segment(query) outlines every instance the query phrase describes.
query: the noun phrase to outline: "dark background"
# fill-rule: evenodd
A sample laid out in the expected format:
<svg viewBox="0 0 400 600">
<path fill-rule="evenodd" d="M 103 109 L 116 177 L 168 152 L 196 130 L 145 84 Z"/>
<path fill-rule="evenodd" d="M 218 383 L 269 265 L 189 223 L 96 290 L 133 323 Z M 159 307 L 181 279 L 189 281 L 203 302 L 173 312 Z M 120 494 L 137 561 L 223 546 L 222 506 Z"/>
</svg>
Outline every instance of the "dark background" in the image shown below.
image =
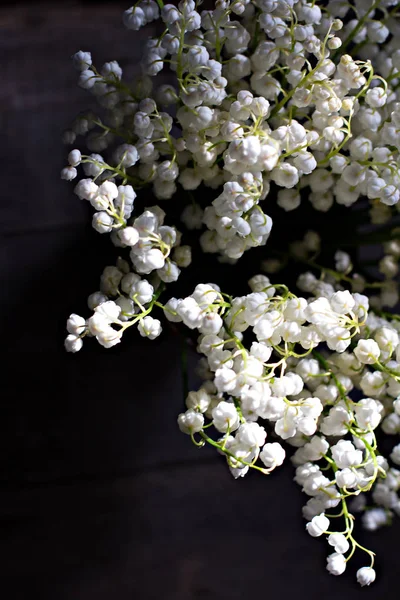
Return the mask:
<svg viewBox="0 0 400 600">
<path fill-rule="evenodd" d="M 179 343 L 168 331 L 157 342 L 147 342 L 132 331 L 120 346 L 108 351 L 90 343 L 77 355 L 67 355 L 63 349 L 65 319 L 71 311 L 85 314 L 85 297 L 97 288 L 102 267 L 108 262 L 108 243 L 90 228 L 88 208 L 73 195 L 71 185 L 58 179 L 66 154 L 59 137 L 77 113 L 88 106 L 89 97 L 76 86 L 76 76 L 69 59 L 77 49 L 91 49 L 97 64 L 116 58 L 123 65 L 137 61 L 146 32 L 128 32 L 121 26 L 121 12 L 129 3 L 54 2 L 47 4 L 11 3 L 0 8 L 1 104 L 1 296 L 1 364 L 2 380 L 0 454 L 0 592 L 3 600 L 124 600 L 130 598 L 176 600 L 245 600 L 255 597 L 348 599 L 398 597 L 398 549 L 399 523 L 373 534 L 360 533 L 360 540 L 377 552 L 378 582 L 363 591 L 354 583 L 356 567 L 366 564 L 362 555 L 352 561 L 346 574 L 336 579 L 325 571 L 327 544 L 306 535 L 300 507 L 307 499 L 293 481 L 290 463 L 267 479 L 255 474 L 235 482 L 222 459 L 207 449 L 197 450 L 177 428 L 176 416 L 182 409 Z"/>
</svg>

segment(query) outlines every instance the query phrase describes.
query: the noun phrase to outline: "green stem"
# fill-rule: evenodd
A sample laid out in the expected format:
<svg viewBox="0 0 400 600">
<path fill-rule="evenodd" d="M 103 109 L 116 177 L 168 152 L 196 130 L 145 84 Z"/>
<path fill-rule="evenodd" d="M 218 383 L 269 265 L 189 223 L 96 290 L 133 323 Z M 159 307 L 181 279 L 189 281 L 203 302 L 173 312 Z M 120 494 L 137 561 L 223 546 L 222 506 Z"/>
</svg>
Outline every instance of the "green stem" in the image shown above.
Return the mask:
<svg viewBox="0 0 400 600">
<path fill-rule="evenodd" d="M 344 387 L 333 372 L 327 360 L 316 350 L 312 350 L 312 353 L 318 361 L 323 368 L 327 371 L 334 382 L 340 394 L 341 399 L 343 400 L 347 408 L 349 409 L 349 402 L 347 396 L 346 391 Z"/>
<path fill-rule="evenodd" d="M 165 284 L 162 282 L 157 290 L 154 294 L 150 304 L 149 304 L 148 308 L 141 313 L 136 315 L 131 321 L 127 321 L 122 324 L 121 329 L 123 331 L 132 326 L 142 319 L 146 316 L 149 315 L 156 304 L 158 299 L 161 294 L 165 289 Z"/>
<path fill-rule="evenodd" d="M 344 274 L 338 272 L 332 269 L 324 267 L 318 264 L 311 260 L 301 258 L 297 256 L 291 256 L 297 261 L 306 264 L 312 268 L 319 270 L 322 273 L 326 273 L 332 276 L 338 281 L 344 281 L 350 284 L 354 284 L 354 280 L 350 277 Z M 369 283 L 367 282 L 364 284 L 365 288 L 380 288 L 384 287 L 384 282 L 377 282 Z"/>
<path fill-rule="evenodd" d="M 257 48 L 259 41 L 260 35 L 260 31 L 259 14 L 260 14 L 259 12 L 255 18 L 257 19 L 256 22 L 254 33 L 253 42 L 252 40 L 251 47 L 252 51 L 253 51 Z"/>
<path fill-rule="evenodd" d="M 367 20 L 370 14 L 381 4 L 381 0 L 375 0 L 375 1 L 361 19 L 360 19 L 355 27 L 343 42 L 340 48 L 332 55 L 331 60 L 335 60 L 338 53 L 342 54 L 347 47 L 358 33 L 363 27 Z"/>
<path fill-rule="evenodd" d="M 384 365 L 378 361 L 371 366 L 375 368 L 375 369 L 379 371 L 387 374 L 392 376 L 395 380 L 399 382 L 400 380 L 400 372 L 395 371 L 395 370 Z"/>
<path fill-rule="evenodd" d="M 304 86 L 304 84 L 309 78 L 317 69 L 321 65 L 318 63 L 316 67 L 315 67 L 304 76 L 300 82 L 289 91 L 273 109 L 270 114 L 270 119 L 274 117 L 281 109 L 292 97 L 297 89 Z"/>
<path fill-rule="evenodd" d="M 217 442 L 216 442 L 211 438 L 205 434 L 203 430 L 198 433 L 206 442 L 224 453 L 228 457 L 232 458 L 234 461 L 243 465 L 257 470 L 264 474 L 268 474 L 268 470 L 260 467 L 252 463 L 250 463 L 236 456 Z"/>
</svg>

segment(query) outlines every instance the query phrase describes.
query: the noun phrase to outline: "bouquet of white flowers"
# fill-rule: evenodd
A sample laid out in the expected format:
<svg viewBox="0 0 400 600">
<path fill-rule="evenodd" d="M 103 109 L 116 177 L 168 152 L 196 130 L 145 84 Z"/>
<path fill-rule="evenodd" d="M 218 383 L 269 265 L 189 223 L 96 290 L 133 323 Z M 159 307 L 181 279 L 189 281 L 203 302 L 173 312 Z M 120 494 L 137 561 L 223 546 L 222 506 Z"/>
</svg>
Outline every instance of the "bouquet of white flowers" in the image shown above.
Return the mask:
<svg viewBox="0 0 400 600">
<path fill-rule="evenodd" d="M 327 571 L 340 576 L 357 548 L 368 554 L 369 563 L 356 572 L 362 587 L 375 581 L 374 553 L 355 541 L 353 512 L 360 512 L 363 526 L 372 531 L 400 514 L 400 469 L 400 444 L 395 445 L 387 458 L 379 451 L 377 437 L 400 434 L 400 316 L 392 312 L 399 299 L 397 276 L 400 256 L 400 234 L 394 223 L 400 202 L 400 11 L 397 0 L 355 0 L 354 5 L 341 0 L 217 0 L 209 10 L 202 10 L 201 1 L 183 0 L 177 5 L 141 0 L 123 14 L 123 25 L 134 31 L 153 22 L 141 65 L 143 73 L 131 84 L 123 81 L 119 62 L 111 61 L 96 70 L 90 52 L 80 51 L 73 58 L 81 86 L 96 96 L 102 111 L 79 115 L 63 140 L 72 145 L 78 136 L 85 137 L 87 153 L 73 148 L 61 176 L 69 181 L 77 179 L 79 167 L 84 173 L 75 186 L 76 195 L 94 206 L 93 228 L 109 237 L 122 256 L 101 274 L 100 289 L 89 296 L 90 318 L 71 314 L 67 322 L 66 350 L 77 353 L 86 338 L 94 337 L 106 349 L 118 344 L 127 328 L 136 327 L 141 337 L 158 338 L 163 324 L 178 323 L 196 335 L 202 386 L 185 394 L 186 411 L 178 416 L 178 426 L 197 446 L 212 445 L 223 455 L 234 478 L 240 478 L 253 469 L 266 476 L 285 461 L 284 442 L 297 449 L 290 454 L 296 470 L 295 480 L 309 498 L 302 510 L 310 536 L 325 536 L 333 551 L 327 558 Z M 252 253 L 241 295 L 197 279 L 193 293 L 178 299 L 167 290 L 192 263 L 192 250 L 197 244 L 203 253 L 216 255 L 214 273 L 207 264 L 207 280 L 214 279 L 222 262 L 226 269 Z M 362 236 L 363 244 L 378 243 L 381 253 L 371 274 L 357 255 L 342 249 L 353 245 L 341 235 L 345 220 L 357 218 L 351 237 Z M 285 241 L 298 226 L 297 213 L 317 213 L 321 230 L 305 230 L 301 239 Z M 296 279 L 290 284 L 284 273 L 290 260 L 294 264 Z M 265 246 L 265 254 L 255 275 L 257 248 Z M 331 247 L 333 264 L 327 267 L 320 260 Z M 161 204 L 134 208 L 153 195 Z M 278 245 L 268 242 L 272 229 L 278 236 Z M 340 211 L 341 224 L 333 224 L 335 209 Z M 171 223 L 181 220 L 183 233 Z"/>
</svg>

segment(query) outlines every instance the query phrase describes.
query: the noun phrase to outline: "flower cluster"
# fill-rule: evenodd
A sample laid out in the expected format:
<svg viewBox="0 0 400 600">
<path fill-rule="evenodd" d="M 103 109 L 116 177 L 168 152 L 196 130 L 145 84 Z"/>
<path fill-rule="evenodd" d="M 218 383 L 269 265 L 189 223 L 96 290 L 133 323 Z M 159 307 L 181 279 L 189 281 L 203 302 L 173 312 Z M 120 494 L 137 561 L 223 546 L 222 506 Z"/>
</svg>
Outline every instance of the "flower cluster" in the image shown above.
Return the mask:
<svg viewBox="0 0 400 600">
<path fill-rule="evenodd" d="M 400 514 L 400 471 L 389 467 L 388 461 L 378 452 L 375 431 L 380 424 L 386 433 L 399 433 L 400 393 L 400 360 L 400 340 L 396 324 L 368 313 L 367 296 L 333 288 L 327 294 L 306 298 L 294 296 L 285 286 L 273 286 L 265 275 L 252 277 L 249 283 L 253 292 L 244 297 L 230 298 L 222 294 L 216 285 L 199 285 L 191 296 L 182 300 L 170 299 L 166 315 L 200 332 L 198 351 L 206 356 L 202 369 L 205 382 L 198 391 L 189 393 L 186 400 L 187 410 L 177 418 L 180 429 L 191 436 L 196 445 L 211 444 L 224 454 L 234 478 L 242 477 L 252 468 L 267 474 L 284 462 L 283 440 L 297 448 L 291 459 L 296 468 L 295 480 L 310 498 L 302 509 L 307 522 L 307 531 L 314 537 L 325 534 L 334 551 L 328 558 L 327 568 L 330 573 L 340 576 L 357 547 L 371 556 L 371 566 L 360 569 L 356 577 L 363 586 L 375 580 L 373 552 L 362 547 L 353 537 L 354 520 L 348 505 L 353 495 L 360 501 L 371 489 L 373 502 L 385 508 L 365 512 L 366 528 L 373 529 L 386 522 L 390 511 Z M 345 533 L 330 527 L 325 511 L 332 512 L 338 506 L 341 511 L 329 518 L 344 517 Z M 389 458 L 396 464 L 400 464 L 400 445 L 396 445 Z M 208 430 L 212 425 L 220 437 L 212 438 Z M 268 429 L 276 441 L 266 443 Z"/>
<path fill-rule="evenodd" d="M 106 267 L 101 277 L 100 290 L 89 295 L 88 306 L 95 314 L 87 320 L 75 314 L 71 315 L 67 324 L 69 335 L 66 339 L 66 349 L 73 352 L 80 350 L 83 344 L 82 340 L 86 335 L 95 337 L 100 344 L 107 348 L 119 343 L 124 330 L 136 322 L 141 335 L 153 339 L 161 333 L 161 323 L 149 315 L 165 283 L 173 282 L 178 278 L 180 271 L 177 265 L 186 266 L 190 263 L 190 247 L 179 246 L 180 234 L 175 228 L 163 225 L 165 213 L 157 206 L 146 210 L 129 225 L 118 228 L 119 246 L 130 248 L 130 257 L 134 270 L 127 261 L 119 258 L 116 266 Z M 141 277 L 142 274 L 152 274 L 153 284 L 158 287 L 157 292 L 148 279 Z M 173 248 L 176 262 L 167 257 Z M 117 325 L 118 329 L 113 328 L 112 324 Z M 111 298 L 116 298 L 114 302 Z"/>
<path fill-rule="evenodd" d="M 80 72 L 79 84 L 96 95 L 102 106 L 112 111 L 105 124 L 97 117 L 80 119 L 67 137 L 69 142 L 78 134 L 88 132 L 88 147 L 96 152 L 109 148 L 119 136 L 128 142 L 116 147 L 112 154 L 114 166 L 107 165 L 100 154 L 85 156 L 86 173 L 130 180 L 141 186 L 151 184 L 157 199 L 171 199 L 179 184 L 185 190 L 195 190 L 202 184 L 214 189 L 224 184 L 224 192 L 215 198 L 201 217 L 208 230 L 202 235 L 202 245 L 205 252 L 217 252 L 232 260 L 238 259 L 246 249 L 265 244 L 272 222 L 259 205 L 278 185 L 278 204 L 287 212 L 295 209 L 301 204 L 300 187 L 310 187 L 309 198 L 315 208 L 325 212 L 336 202 L 349 206 L 363 195 L 386 206 L 397 205 L 400 195 L 397 96 L 385 79 L 375 74 L 371 61 L 359 61 L 344 53 L 335 63 L 334 57 L 341 44 L 342 20 L 323 18 L 319 7 L 305 2 L 217 2 L 214 11 L 197 12 L 194 1 L 184 1 L 177 6 L 165 5 L 160 16 L 165 29 L 160 38 L 150 38 L 143 62 L 144 82 L 132 91 L 121 82 L 122 72 L 116 60 L 105 64 L 99 72 L 93 67 L 90 52 L 79 52 L 73 59 Z M 125 11 L 124 24 L 135 30 L 159 16 L 159 10 L 153 1 Z M 142 96 L 151 90 L 152 80 L 167 65 L 176 75 L 176 85 L 164 84 L 155 89 L 154 98 Z M 70 154 L 70 166 L 63 169 L 63 178 L 75 178 L 79 151 Z M 98 227 L 102 231 L 111 226 L 111 216 L 101 215 Z M 161 108 L 173 106 L 173 116 Z M 232 20 L 232 13 L 243 21 Z M 391 70 L 391 81 L 397 81 Z"/>
<path fill-rule="evenodd" d="M 89 319 L 72 313 L 67 323 L 66 350 L 79 352 L 86 337 L 93 337 L 107 349 L 119 343 L 125 330 L 135 324 L 140 335 L 154 340 L 168 323 L 181 323 L 187 335 L 196 335 L 202 386 L 185 394 L 186 411 L 178 416 L 178 426 L 199 447 L 210 444 L 223 455 L 234 478 L 241 478 L 252 469 L 268 475 L 283 463 L 289 449 L 296 470 L 295 480 L 309 498 L 302 510 L 308 533 L 314 537 L 325 535 L 333 551 L 327 558 L 327 571 L 340 576 L 357 548 L 369 554 L 370 564 L 357 570 L 357 579 L 363 587 L 375 581 L 374 554 L 354 539 L 354 513 L 359 512 L 365 529 L 375 530 L 400 512 L 400 444 L 395 445 L 386 459 L 377 447 L 376 429 L 391 437 L 400 433 L 400 316 L 388 311 L 399 302 L 398 276 L 400 255 L 399 230 L 390 224 L 400 208 L 400 26 L 397 0 L 355 0 L 354 5 L 332 0 L 322 6 L 314 0 L 216 0 L 211 10 L 202 10 L 201 2 L 182 0 L 177 5 L 141 0 L 123 13 L 123 25 L 134 31 L 156 21 L 159 34 L 146 40 L 140 74 L 131 85 L 123 80 L 123 70 L 115 59 L 96 69 L 89 51 L 78 51 L 73 58 L 79 86 L 96 96 L 100 111 L 80 114 L 64 134 L 64 143 L 74 146 L 60 177 L 75 184 L 74 193 L 93 207 L 92 225 L 100 234 L 107 234 L 122 255 L 102 272 L 99 289 L 88 298 Z M 325 222 L 336 209 L 366 216 L 356 222 L 361 245 L 378 242 L 381 256 L 369 265 L 347 251 L 345 239 L 335 244 L 332 269 L 316 262 L 329 246 L 318 231 L 306 230 L 302 239 L 288 239 L 286 251 L 273 253 L 272 241 L 280 211 L 286 220 L 282 236 L 295 226 L 291 213 L 304 207 Z M 198 283 L 191 295 L 181 298 L 169 295 L 167 289 L 192 262 L 192 246 L 197 242 L 203 252 L 218 255 L 218 261 L 233 264 L 252 249 L 266 245 L 266 257 L 261 264 L 262 273 L 249 279 L 251 292 L 241 296 L 227 294 L 216 284 Z M 270 282 L 291 263 L 296 264 L 296 288 Z M 150 195 L 164 206 L 142 205 Z M 171 224 L 177 212 L 184 234 Z M 344 530 L 332 525 L 337 518 L 344 522 Z"/>
</svg>

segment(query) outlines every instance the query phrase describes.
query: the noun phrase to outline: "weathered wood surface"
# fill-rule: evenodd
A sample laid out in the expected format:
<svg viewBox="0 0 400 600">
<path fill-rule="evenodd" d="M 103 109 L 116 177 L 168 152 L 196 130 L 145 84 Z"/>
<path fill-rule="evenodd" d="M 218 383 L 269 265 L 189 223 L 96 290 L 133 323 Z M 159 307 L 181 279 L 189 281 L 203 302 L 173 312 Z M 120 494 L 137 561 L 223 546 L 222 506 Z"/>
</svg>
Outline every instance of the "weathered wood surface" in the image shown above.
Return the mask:
<svg viewBox="0 0 400 600">
<path fill-rule="evenodd" d="M 0 155 L 2 176 L 0 225 L 1 239 L 2 382 L 0 456 L 1 595 L 4 600 L 117 600 L 162 598 L 166 600 L 247 600 L 264 596 L 281 599 L 298 598 L 398 598 L 397 574 L 399 525 L 370 536 L 373 548 L 377 550 L 380 580 L 373 588 L 360 591 L 353 582 L 355 569 L 340 579 L 324 573 L 325 544 L 306 536 L 300 512 L 301 493 L 293 482 L 291 466 L 268 478 L 250 476 L 247 480 L 233 481 L 221 459 L 208 449 L 198 450 L 177 430 L 175 419 L 182 406 L 178 344 L 166 334 L 161 341 L 145 343 L 132 334 L 121 347 L 106 351 L 93 345 L 78 356 L 67 356 L 62 349 L 65 315 L 84 308 L 84 297 L 94 289 L 106 255 L 106 242 L 86 226 L 87 208 L 73 197 L 70 186 L 58 178 L 66 154 L 58 138 L 76 113 L 87 106 L 86 94 L 75 86 L 76 77 L 68 59 L 77 48 L 91 49 L 98 62 L 120 57 L 122 64 L 140 55 L 141 34 L 126 33 L 120 23 L 121 3 L 83 5 L 54 2 L 3 7 L 0 11 L 2 83 L 0 88 L 2 141 Z"/>
</svg>

